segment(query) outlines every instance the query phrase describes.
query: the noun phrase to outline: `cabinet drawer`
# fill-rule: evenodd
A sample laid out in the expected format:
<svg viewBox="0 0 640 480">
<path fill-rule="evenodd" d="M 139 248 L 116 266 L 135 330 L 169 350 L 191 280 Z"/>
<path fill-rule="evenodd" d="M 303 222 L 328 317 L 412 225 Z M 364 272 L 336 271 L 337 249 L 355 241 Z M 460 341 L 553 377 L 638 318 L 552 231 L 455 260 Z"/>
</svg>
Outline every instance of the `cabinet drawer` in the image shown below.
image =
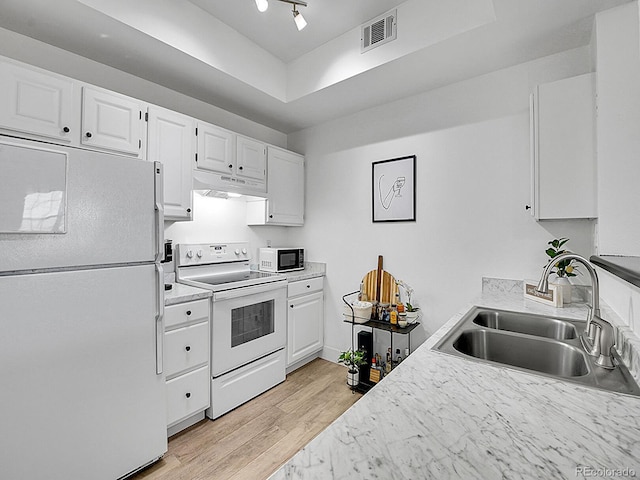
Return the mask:
<svg viewBox="0 0 640 480">
<path fill-rule="evenodd" d="M 180 376 L 166 382 L 167 396 L 167 425 L 170 426 L 194 414 L 204 410 L 209 407 L 210 401 L 210 385 L 209 370 L 208 365 L 204 367 Z"/>
<path fill-rule="evenodd" d="M 165 307 L 165 328 L 168 329 L 172 327 L 183 323 L 209 320 L 209 299 L 199 300 Z"/>
<path fill-rule="evenodd" d="M 288 296 L 289 298 L 308 293 L 321 290 L 323 289 L 323 277 L 316 277 L 310 279 L 293 282 L 288 284 Z"/>
<path fill-rule="evenodd" d="M 170 331 L 165 333 L 164 367 L 166 376 L 169 377 L 180 372 L 204 363 L 208 363 L 209 355 L 209 322 L 204 322 Z"/>
</svg>

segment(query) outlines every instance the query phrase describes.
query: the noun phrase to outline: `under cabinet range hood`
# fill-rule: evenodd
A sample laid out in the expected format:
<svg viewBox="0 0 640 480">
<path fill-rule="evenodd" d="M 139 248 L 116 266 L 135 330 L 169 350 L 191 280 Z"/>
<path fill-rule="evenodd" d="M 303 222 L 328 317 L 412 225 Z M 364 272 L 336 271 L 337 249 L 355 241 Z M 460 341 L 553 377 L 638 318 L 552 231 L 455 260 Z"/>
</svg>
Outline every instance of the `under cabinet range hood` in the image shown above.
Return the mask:
<svg viewBox="0 0 640 480">
<path fill-rule="evenodd" d="M 246 195 L 267 198 L 266 180 L 246 178 L 228 174 L 210 171 L 205 171 L 201 169 L 193 169 L 193 184 L 192 189 L 196 191 L 221 192 L 237 193 L 242 195 Z"/>
</svg>

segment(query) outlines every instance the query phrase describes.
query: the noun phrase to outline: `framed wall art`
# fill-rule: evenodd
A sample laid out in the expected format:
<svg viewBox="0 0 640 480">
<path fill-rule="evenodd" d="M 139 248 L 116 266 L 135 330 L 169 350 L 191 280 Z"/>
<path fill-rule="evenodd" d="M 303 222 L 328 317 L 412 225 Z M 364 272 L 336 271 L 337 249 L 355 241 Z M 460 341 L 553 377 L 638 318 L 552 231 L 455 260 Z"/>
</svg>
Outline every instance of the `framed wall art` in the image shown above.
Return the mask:
<svg viewBox="0 0 640 480">
<path fill-rule="evenodd" d="M 415 181 L 416 155 L 374 162 L 372 166 L 372 222 L 391 222 L 416 221 L 416 190 Z"/>
</svg>

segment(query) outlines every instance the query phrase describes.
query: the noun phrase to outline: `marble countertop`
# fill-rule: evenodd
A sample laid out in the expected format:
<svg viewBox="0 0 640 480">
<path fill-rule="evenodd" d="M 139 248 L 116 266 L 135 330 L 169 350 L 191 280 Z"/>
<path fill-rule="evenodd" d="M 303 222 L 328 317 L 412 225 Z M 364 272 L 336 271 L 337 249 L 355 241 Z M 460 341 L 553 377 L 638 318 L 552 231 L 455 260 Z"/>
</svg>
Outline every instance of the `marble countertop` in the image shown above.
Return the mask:
<svg viewBox="0 0 640 480">
<path fill-rule="evenodd" d="M 282 273 L 287 277 L 288 282 L 292 282 L 302 280 L 306 280 L 312 278 L 324 276 L 326 273 L 326 263 L 310 262 L 305 262 L 305 269 L 303 270 Z"/>
<path fill-rule="evenodd" d="M 165 306 L 168 306 L 211 297 L 213 293 L 209 290 L 199 288 L 188 285 L 177 283 L 172 283 L 172 290 L 165 290 Z"/>
<path fill-rule="evenodd" d="M 377 385 L 273 475 L 271 479 L 485 479 L 543 479 L 607 478 L 640 476 L 640 398 L 598 390 L 550 378 L 446 355 L 431 348 L 475 305 L 583 319 L 587 316 L 585 304 L 558 309 L 524 299 L 521 290 L 487 292 L 466 305 L 440 329 Z M 601 305 L 603 317 L 615 323 L 614 314 L 606 305 Z"/>
<path fill-rule="evenodd" d="M 177 304 L 200 299 L 211 297 L 212 291 L 174 282 L 175 276 L 172 274 L 166 276 L 166 282 L 172 284 L 172 289 L 165 291 L 165 306 Z M 291 272 L 283 274 L 287 277 L 288 282 L 290 282 L 324 276 L 326 271 L 326 266 L 324 263 L 306 262 L 304 270 Z"/>
</svg>

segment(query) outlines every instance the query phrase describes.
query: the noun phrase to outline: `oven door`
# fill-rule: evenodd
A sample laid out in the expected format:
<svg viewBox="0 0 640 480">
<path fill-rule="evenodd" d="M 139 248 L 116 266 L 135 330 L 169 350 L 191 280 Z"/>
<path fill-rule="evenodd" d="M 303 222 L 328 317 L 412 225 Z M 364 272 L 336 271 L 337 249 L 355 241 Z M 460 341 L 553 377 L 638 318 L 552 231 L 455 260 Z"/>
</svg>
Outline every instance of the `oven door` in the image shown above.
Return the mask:
<svg viewBox="0 0 640 480">
<path fill-rule="evenodd" d="M 211 367 L 213 378 L 285 347 L 286 343 L 286 303 L 287 281 L 278 281 L 269 283 L 245 287 L 214 293 L 213 297 Z"/>
</svg>

